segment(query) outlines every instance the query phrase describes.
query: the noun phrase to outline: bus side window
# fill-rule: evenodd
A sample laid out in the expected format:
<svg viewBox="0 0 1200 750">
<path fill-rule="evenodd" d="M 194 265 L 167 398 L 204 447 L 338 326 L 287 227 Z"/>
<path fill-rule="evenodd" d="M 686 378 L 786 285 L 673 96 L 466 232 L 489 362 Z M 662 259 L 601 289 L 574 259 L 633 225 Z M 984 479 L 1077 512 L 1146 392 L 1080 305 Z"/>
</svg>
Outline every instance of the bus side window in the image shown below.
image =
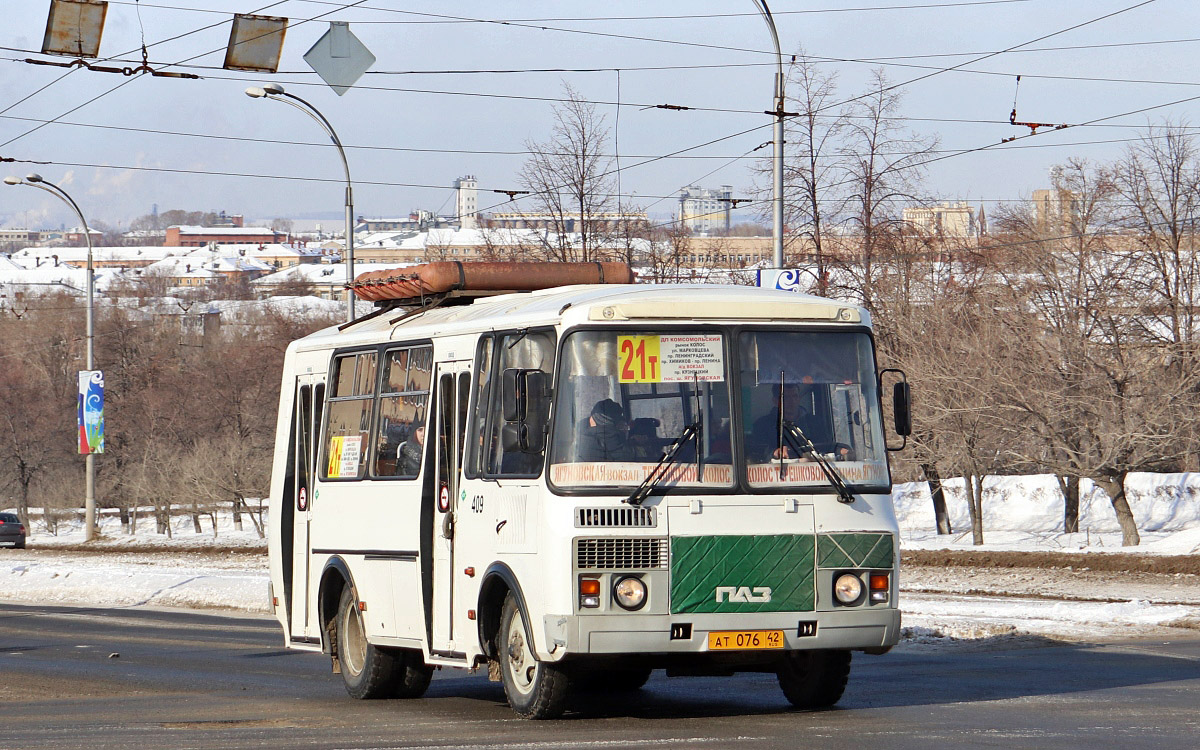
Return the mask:
<svg viewBox="0 0 1200 750">
<path fill-rule="evenodd" d="M 336 357 L 332 389 L 329 394 L 328 415 L 323 453 L 322 479 L 354 479 L 362 477 L 366 466 L 368 441 L 376 378 L 377 354 L 372 351 Z"/>
<path fill-rule="evenodd" d="M 466 465 L 466 476 L 473 478 L 480 476 L 483 472 L 484 457 L 486 453 L 484 449 L 484 437 L 487 433 L 487 418 L 489 413 L 491 376 L 494 354 L 494 337 L 489 335 L 481 338 L 478 349 L 475 368 L 476 380 L 474 399 L 474 408 L 468 433 L 476 437 L 470 441 L 468 447 L 469 455 Z"/>
<path fill-rule="evenodd" d="M 432 361 L 432 348 L 427 346 L 386 351 L 379 403 L 378 429 L 374 450 L 373 476 L 382 478 L 393 477 L 414 478 L 419 474 L 421 459 L 424 453 L 424 432 L 429 391 L 428 386 Z"/>
<path fill-rule="evenodd" d="M 544 463 L 544 451 L 536 454 L 526 453 L 513 449 L 505 451 L 504 444 L 513 445 L 512 439 L 505 441 L 506 431 L 511 432 L 516 428 L 515 423 L 506 423 L 501 412 L 500 392 L 493 386 L 489 407 L 489 424 L 486 442 L 486 474 L 494 476 L 535 476 L 539 474 Z M 498 362 L 495 372 L 501 373 L 509 369 L 540 369 L 552 378 L 555 350 L 555 339 L 552 331 L 508 333 L 500 340 Z"/>
</svg>

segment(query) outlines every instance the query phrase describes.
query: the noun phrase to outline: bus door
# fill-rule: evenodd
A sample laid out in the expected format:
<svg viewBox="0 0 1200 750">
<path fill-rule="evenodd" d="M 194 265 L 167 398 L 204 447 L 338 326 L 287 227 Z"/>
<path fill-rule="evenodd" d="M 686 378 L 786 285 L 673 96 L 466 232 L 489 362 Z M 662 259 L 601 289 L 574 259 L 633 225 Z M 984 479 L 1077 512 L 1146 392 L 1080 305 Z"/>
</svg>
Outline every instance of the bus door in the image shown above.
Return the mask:
<svg viewBox="0 0 1200 750">
<path fill-rule="evenodd" d="M 292 459 L 294 463 L 292 498 L 291 551 L 284 550 L 284 575 L 289 621 L 289 633 L 294 640 L 308 640 L 310 625 L 309 619 L 311 590 L 310 555 L 311 542 L 310 537 L 311 510 L 313 505 L 317 464 L 317 450 L 325 392 L 325 384 L 321 375 L 302 375 L 297 377 L 293 429 L 296 437 Z"/>
<path fill-rule="evenodd" d="M 440 655 L 456 655 L 453 619 L 455 593 L 453 572 L 455 552 L 456 526 L 460 504 L 463 451 L 469 395 L 470 361 L 441 363 L 437 364 L 435 464 L 433 550 L 433 621 L 431 651 Z"/>
</svg>

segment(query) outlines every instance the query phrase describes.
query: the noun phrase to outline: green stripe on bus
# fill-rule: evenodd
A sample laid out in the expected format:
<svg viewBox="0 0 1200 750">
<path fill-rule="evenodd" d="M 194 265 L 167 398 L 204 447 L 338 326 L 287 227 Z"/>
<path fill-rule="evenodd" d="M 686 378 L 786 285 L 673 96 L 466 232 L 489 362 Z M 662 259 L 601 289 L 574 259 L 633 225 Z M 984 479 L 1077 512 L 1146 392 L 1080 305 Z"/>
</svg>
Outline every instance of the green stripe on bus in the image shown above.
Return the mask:
<svg viewBox="0 0 1200 750">
<path fill-rule="evenodd" d="M 724 535 L 719 536 L 675 537 L 671 540 L 671 609 L 673 613 L 683 613 L 812 611 L 815 607 L 815 541 L 812 535 L 749 536 Z"/>
<path fill-rule="evenodd" d="M 840 534 L 820 535 L 818 539 L 818 568 L 891 568 L 893 564 L 893 538 L 891 534 L 881 533 L 848 533 Z"/>
</svg>

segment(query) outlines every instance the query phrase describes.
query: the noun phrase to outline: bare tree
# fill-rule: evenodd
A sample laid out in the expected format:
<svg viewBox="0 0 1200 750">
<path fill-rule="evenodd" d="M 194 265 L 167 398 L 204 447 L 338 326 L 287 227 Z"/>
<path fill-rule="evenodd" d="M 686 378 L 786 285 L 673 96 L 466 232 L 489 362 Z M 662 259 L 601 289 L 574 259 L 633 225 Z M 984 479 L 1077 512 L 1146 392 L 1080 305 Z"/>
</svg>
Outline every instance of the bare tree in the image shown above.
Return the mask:
<svg viewBox="0 0 1200 750">
<path fill-rule="evenodd" d="M 1139 273 L 1136 256 L 1113 246 L 1124 238 L 1111 232 L 1117 189 L 1112 170 L 1072 159 L 1052 172 L 1055 189 L 1070 200 L 1058 221 L 1047 227 L 1028 212 L 1010 209 L 1000 220 L 1014 238 L 1024 236 L 1005 284 L 1013 295 L 1012 335 L 1025 337 L 1023 350 L 1002 369 L 1005 379 L 998 401 L 1028 423 L 1037 443 L 1014 444 L 1013 457 L 1039 465 L 1066 479 L 1064 490 L 1070 491 L 1069 477 L 1089 477 L 1109 494 L 1126 546 L 1141 541 L 1136 522 L 1126 498 L 1125 479 L 1131 471 L 1168 470 L 1179 465 L 1189 449 L 1185 436 L 1195 431 L 1197 372 L 1176 367 L 1171 345 L 1142 336 L 1146 299 L 1131 291 L 1131 279 Z"/>
<path fill-rule="evenodd" d="M 672 222 L 657 229 L 650 238 L 646 250 L 638 259 L 639 266 L 645 270 L 643 280 L 658 283 L 702 283 L 711 279 L 715 270 L 714 255 L 700 252 L 690 230 L 681 222 Z"/>
<path fill-rule="evenodd" d="M 1195 136 L 1185 123 L 1167 123 L 1149 128 L 1140 141 L 1130 147 L 1115 167 L 1113 179 L 1115 189 L 1122 199 L 1116 221 L 1133 238 L 1132 257 L 1134 268 L 1130 278 L 1135 296 L 1143 300 L 1142 332 L 1150 340 L 1164 342 L 1170 349 L 1174 366 L 1181 370 L 1196 368 L 1200 338 L 1200 261 L 1196 241 L 1197 221 L 1200 217 L 1200 151 Z"/>
<path fill-rule="evenodd" d="M 837 156 L 848 123 L 845 113 L 836 107 L 837 73 L 826 73 L 802 50 L 794 58 L 788 72 L 788 91 L 797 92 L 789 99 L 798 116 L 787 120 L 787 142 L 793 146 L 792 154 L 785 164 L 785 220 L 806 253 L 811 247 L 815 292 L 824 297 L 828 292 L 826 225 L 829 218 L 840 215 L 845 198 L 842 186 L 843 167 Z"/>
<path fill-rule="evenodd" d="M 295 270 L 284 276 L 283 280 L 271 287 L 271 296 L 313 296 L 316 292 L 315 286 L 309 278 L 299 271 Z"/>
<path fill-rule="evenodd" d="M 899 211 L 906 204 L 922 201 L 919 188 L 925 162 L 938 143 L 936 138 L 921 136 L 902 127 L 897 121 L 902 95 L 888 80 L 880 69 L 874 74 L 867 94 L 853 101 L 846 114 L 846 135 L 841 148 L 841 164 L 848 194 L 846 208 L 849 229 L 859 240 L 859 249 L 846 262 L 844 270 L 854 279 L 853 288 L 846 290 L 858 296 L 866 307 L 873 308 L 877 266 L 886 260 L 886 255 L 902 228 Z"/>
<path fill-rule="evenodd" d="M 519 184 L 532 193 L 531 201 L 537 212 L 545 216 L 552 234 L 546 234 L 543 250 L 547 258 L 564 261 L 593 261 L 604 257 L 604 238 L 610 218 L 601 215 L 613 209 L 613 180 L 609 173 L 612 159 L 608 154 L 609 131 L 605 124 L 605 117 L 597 112 L 594 104 L 585 101 L 568 85 L 564 83 L 565 101 L 553 107 L 554 124 L 551 138 L 546 142 L 526 141 L 526 148 L 532 153 L 519 172 Z"/>
</svg>

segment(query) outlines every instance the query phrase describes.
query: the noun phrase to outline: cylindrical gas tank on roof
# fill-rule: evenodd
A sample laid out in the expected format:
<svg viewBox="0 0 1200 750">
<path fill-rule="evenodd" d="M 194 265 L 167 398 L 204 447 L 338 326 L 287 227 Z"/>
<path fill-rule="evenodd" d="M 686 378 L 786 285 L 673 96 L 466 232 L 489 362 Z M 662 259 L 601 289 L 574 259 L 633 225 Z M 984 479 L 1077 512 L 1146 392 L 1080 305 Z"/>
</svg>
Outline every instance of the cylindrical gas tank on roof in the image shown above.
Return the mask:
<svg viewBox="0 0 1200 750">
<path fill-rule="evenodd" d="M 629 264 L 614 262 L 470 262 L 444 261 L 409 267 L 367 272 L 359 275 L 350 285 L 360 299 L 371 301 L 406 299 L 453 291 L 529 291 L 580 284 L 632 284 L 635 276 Z"/>
</svg>

